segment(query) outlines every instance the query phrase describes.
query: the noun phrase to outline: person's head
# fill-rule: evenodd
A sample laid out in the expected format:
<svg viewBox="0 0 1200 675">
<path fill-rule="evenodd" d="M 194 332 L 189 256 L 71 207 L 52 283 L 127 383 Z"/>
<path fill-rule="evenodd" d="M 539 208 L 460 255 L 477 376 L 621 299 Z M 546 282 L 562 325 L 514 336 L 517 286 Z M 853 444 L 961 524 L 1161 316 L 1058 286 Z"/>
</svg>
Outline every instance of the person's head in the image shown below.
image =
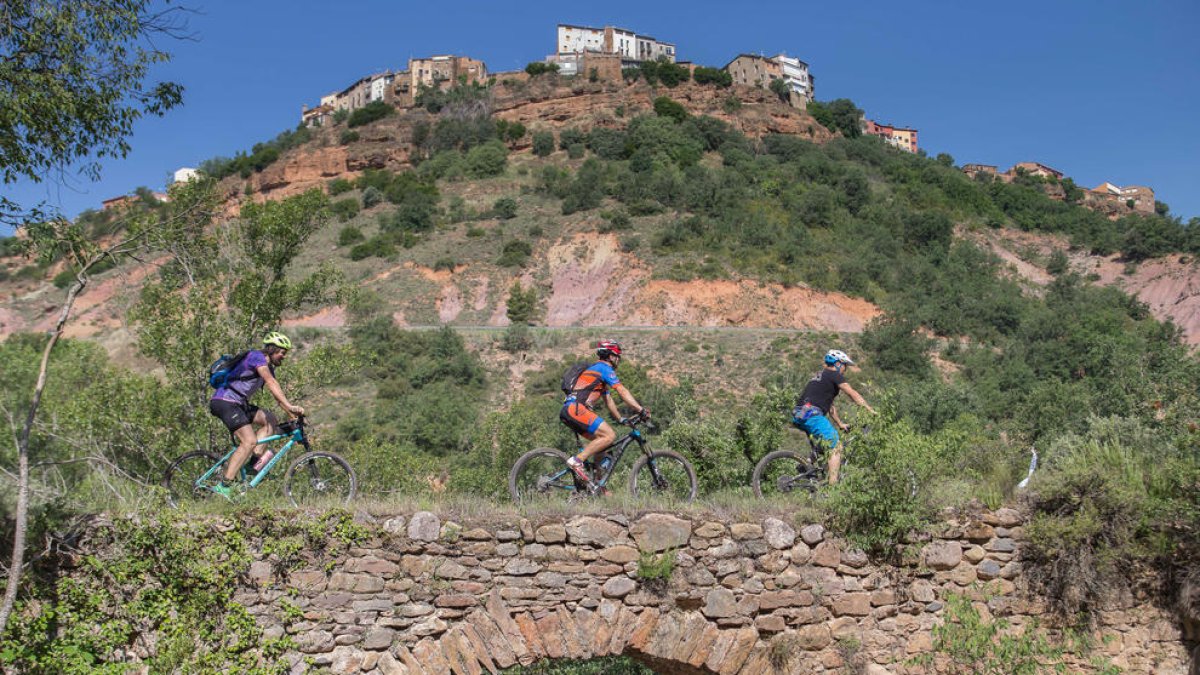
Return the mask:
<svg viewBox="0 0 1200 675">
<path fill-rule="evenodd" d="M 618 342 L 610 340 L 600 340 L 597 345 L 596 351 L 599 358 L 609 363 L 615 367 L 619 364 L 621 358 L 622 352 L 621 346 Z"/>
<path fill-rule="evenodd" d="M 840 350 L 835 349 L 831 349 L 824 355 L 824 363 L 826 367 L 841 372 L 848 366 L 854 365 L 854 363 L 846 353 Z"/>
<path fill-rule="evenodd" d="M 277 366 L 282 363 L 287 354 L 292 349 L 292 342 L 287 336 L 279 332 L 271 332 L 264 338 L 262 352 L 267 356 L 268 360 L 273 366 Z"/>
</svg>

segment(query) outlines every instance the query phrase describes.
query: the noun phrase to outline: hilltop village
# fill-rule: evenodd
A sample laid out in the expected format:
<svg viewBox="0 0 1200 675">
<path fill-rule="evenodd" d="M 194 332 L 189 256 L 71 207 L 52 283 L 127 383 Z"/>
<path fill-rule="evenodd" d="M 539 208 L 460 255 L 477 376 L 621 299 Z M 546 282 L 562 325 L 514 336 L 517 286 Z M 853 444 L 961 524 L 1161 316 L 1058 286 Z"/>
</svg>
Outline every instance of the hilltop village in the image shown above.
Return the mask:
<svg viewBox="0 0 1200 675">
<path fill-rule="evenodd" d="M 316 106 L 302 105 L 300 123 L 304 127 L 323 127 L 354 111 L 378 102 L 401 109 L 414 107 L 422 90 L 447 89 L 457 85 L 485 85 L 499 81 L 521 81 L 550 72 L 565 77 L 585 77 L 591 81 L 620 81 L 637 72 L 638 67 L 648 62 L 664 62 L 685 68 L 690 79 L 715 78 L 725 83 L 769 89 L 790 106 L 803 110 L 815 101 L 815 76 L 805 60 L 782 53 L 771 56 L 741 52 L 719 68 L 704 67 L 687 60 L 679 60 L 678 44 L 617 26 L 592 27 L 558 23 L 554 51 L 520 71 L 490 72 L 484 60 L 465 55 L 442 54 L 409 59 L 405 69 L 388 69 L 361 77 L 343 88 L 321 96 Z M 1078 187 L 1060 171 L 1039 162 L 1024 161 L 1001 173 L 995 165 L 972 163 L 961 166 L 964 173 L 979 180 L 1038 181 L 1051 198 L 1080 204 L 1114 219 L 1131 212 L 1155 213 L 1156 203 L 1153 189 L 1146 186 L 1119 186 L 1107 180 L 1091 190 Z M 915 154 L 920 152 L 918 128 L 873 120 L 863 114 L 860 118 L 860 133 L 879 137 L 892 148 Z M 101 202 L 103 210 L 120 209 L 138 198 L 134 194 L 114 196 Z M 171 173 L 170 183 L 185 182 L 200 173 L 195 167 L 181 167 Z M 163 202 L 168 196 L 156 191 L 153 196 Z"/>
</svg>

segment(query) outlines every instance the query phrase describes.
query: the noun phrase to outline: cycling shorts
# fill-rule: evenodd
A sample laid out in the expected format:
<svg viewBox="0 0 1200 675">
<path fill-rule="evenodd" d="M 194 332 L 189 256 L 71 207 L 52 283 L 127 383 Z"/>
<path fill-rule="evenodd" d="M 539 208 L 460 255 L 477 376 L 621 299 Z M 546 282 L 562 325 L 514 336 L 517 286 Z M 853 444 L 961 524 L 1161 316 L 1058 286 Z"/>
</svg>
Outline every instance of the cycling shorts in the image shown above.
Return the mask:
<svg viewBox="0 0 1200 675">
<path fill-rule="evenodd" d="M 819 443 L 830 449 L 836 447 L 839 442 L 839 434 L 833 425 L 825 415 L 818 414 L 812 416 L 805 420 L 793 419 L 793 423 L 811 437 L 815 437 Z"/>
<path fill-rule="evenodd" d="M 560 419 L 565 425 L 586 438 L 592 439 L 599 426 L 603 423 L 603 419 L 583 404 L 575 401 L 568 401 L 562 408 L 560 412 Z"/>
<path fill-rule="evenodd" d="M 210 402 L 210 413 L 220 419 L 230 432 L 235 432 L 239 429 L 252 423 L 259 411 L 259 407 L 249 404 L 242 404 L 213 398 Z"/>
</svg>

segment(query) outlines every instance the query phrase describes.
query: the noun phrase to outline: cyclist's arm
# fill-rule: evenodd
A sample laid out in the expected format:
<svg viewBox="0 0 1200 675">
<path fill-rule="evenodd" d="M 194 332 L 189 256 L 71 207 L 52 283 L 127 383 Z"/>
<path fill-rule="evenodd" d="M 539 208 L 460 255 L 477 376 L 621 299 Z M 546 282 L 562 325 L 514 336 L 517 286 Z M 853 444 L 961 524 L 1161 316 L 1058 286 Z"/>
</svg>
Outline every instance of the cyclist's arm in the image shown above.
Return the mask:
<svg viewBox="0 0 1200 675">
<path fill-rule="evenodd" d="M 636 400 L 624 385 L 618 383 L 613 388 L 621 397 L 626 404 L 633 408 L 635 413 L 641 413 L 644 411 L 644 407 Z"/>
<path fill-rule="evenodd" d="M 872 414 L 877 413 L 850 384 L 845 382 L 840 385 L 840 390 L 844 392 L 857 404 L 863 407 Z"/>
<path fill-rule="evenodd" d="M 619 420 L 623 418 L 609 391 L 604 391 L 604 400 L 614 420 Z"/>
<path fill-rule="evenodd" d="M 843 430 L 847 430 L 847 426 L 842 422 L 838 414 L 835 406 L 831 405 L 829 412 L 829 416 L 834 422 L 837 427 Z"/>
<path fill-rule="evenodd" d="M 264 386 L 272 395 L 284 410 L 294 416 L 299 416 L 305 414 L 302 407 L 292 405 L 287 399 L 281 387 L 270 371 L 270 369 L 265 365 L 257 367 L 256 371 L 260 377 L 264 380 Z"/>
</svg>

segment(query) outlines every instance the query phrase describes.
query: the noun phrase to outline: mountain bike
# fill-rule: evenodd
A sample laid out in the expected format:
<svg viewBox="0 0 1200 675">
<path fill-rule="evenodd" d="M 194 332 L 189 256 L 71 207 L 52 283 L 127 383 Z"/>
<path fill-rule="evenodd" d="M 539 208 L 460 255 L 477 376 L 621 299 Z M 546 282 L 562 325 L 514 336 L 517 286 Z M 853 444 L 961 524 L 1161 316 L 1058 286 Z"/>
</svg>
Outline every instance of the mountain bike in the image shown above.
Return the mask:
<svg viewBox="0 0 1200 675">
<path fill-rule="evenodd" d="M 291 449 L 299 443 L 306 451 L 288 465 L 283 477 L 283 491 L 295 506 L 322 501 L 346 504 L 355 496 L 357 489 L 356 475 L 346 460 L 331 451 L 312 451 L 306 431 L 305 417 L 278 424 L 278 433 L 259 440 L 257 445 L 266 445 L 287 440 L 262 469 L 256 472 L 252 467 L 253 455 L 239 471 L 237 485 L 246 491 L 255 488 L 271 474 L 273 469 L 286 459 Z M 223 456 L 204 451 L 188 452 L 175 459 L 166 470 L 163 483 L 167 491 L 170 504 L 176 507 L 209 499 L 214 495 L 210 487 L 221 479 L 225 466 L 237 449 L 237 441 L 233 438 L 232 449 Z"/>
<path fill-rule="evenodd" d="M 647 438 L 637 426 L 646 425 L 649 429 L 649 421 L 639 415 L 621 421 L 632 429 L 626 435 L 618 439 L 603 453 L 609 456 L 598 464 L 589 460 L 586 464 L 594 477 L 592 492 L 578 479 L 567 463 L 568 455 L 556 449 L 538 448 L 525 453 L 516 461 L 509 475 L 509 491 L 515 502 L 528 504 L 543 501 L 569 501 L 595 494 L 604 494 L 629 446 L 635 442 L 643 454 L 633 464 L 629 477 L 629 488 L 634 497 L 640 494 L 659 495 L 675 501 L 689 502 L 695 499 L 697 492 L 697 480 L 695 470 L 686 458 L 673 451 L 651 451 Z M 578 446 L 583 449 L 582 439 L 576 434 Z"/>
<path fill-rule="evenodd" d="M 757 497 L 797 493 L 811 493 L 828 483 L 826 447 L 810 435 L 805 434 L 811 450 L 807 455 L 791 450 L 779 450 L 768 453 L 755 466 L 752 476 L 752 486 Z M 853 457 L 851 449 L 855 442 L 869 434 L 869 427 L 863 427 L 852 438 L 848 433 L 843 445 L 843 458 L 841 466 L 843 470 L 850 464 Z M 919 487 L 914 471 L 907 470 L 906 483 L 910 497 L 915 496 Z"/>
</svg>

